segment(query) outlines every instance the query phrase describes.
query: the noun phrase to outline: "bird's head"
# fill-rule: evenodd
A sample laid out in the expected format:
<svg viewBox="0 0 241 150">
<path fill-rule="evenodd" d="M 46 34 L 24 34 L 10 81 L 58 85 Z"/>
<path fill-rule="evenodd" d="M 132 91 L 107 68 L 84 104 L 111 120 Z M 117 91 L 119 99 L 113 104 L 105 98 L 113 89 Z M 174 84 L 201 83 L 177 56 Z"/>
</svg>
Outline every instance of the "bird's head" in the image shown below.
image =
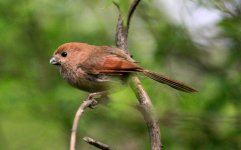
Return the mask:
<svg viewBox="0 0 241 150">
<path fill-rule="evenodd" d="M 62 67 L 69 66 L 75 66 L 80 63 L 87 59 L 91 49 L 89 45 L 84 43 L 70 42 L 72 43 L 66 43 L 58 47 L 56 51 L 54 52 L 53 56 L 50 60 L 50 64 Z"/>
</svg>

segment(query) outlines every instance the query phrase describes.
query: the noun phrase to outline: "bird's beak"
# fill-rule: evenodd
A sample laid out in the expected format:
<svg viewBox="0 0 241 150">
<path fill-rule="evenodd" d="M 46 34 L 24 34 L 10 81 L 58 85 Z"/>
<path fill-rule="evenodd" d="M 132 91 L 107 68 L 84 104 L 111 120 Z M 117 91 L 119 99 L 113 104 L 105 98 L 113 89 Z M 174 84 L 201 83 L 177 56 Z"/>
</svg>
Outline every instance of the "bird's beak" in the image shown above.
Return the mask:
<svg viewBox="0 0 241 150">
<path fill-rule="evenodd" d="M 50 60 L 50 64 L 55 65 L 60 65 L 59 61 L 54 57 L 53 56 Z"/>
</svg>

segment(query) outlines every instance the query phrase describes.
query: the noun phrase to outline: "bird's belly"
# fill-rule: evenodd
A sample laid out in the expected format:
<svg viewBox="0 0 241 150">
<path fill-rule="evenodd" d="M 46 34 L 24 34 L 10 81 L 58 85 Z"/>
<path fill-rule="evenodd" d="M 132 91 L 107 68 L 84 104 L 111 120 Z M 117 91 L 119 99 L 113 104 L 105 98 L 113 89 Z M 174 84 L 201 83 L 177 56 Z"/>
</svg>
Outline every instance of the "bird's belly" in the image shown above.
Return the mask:
<svg viewBox="0 0 241 150">
<path fill-rule="evenodd" d="M 91 92 L 98 92 L 105 91 L 109 89 L 108 83 L 104 82 L 104 83 L 96 81 L 92 81 L 85 77 L 86 76 L 82 76 L 78 75 L 80 76 L 70 77 L 68 76 L 64 78 L 68 83 L 74 87 L 84 91 Z"/>
<path fill-rule="evenodd" d="M 91 81 L 87 79 L 79 79 L 75 85 L 74 86 L 79 89 L 84 91 L 91 92 L 98 92 L 110 90 L 108 89 L 110 88 L 107 82 L 104 83 L 95 81 Z"/>
<path fill-rule="evenodd" d="M 64 70 L 60 70 L 62 76 L 64 80 L 74 87 L 84 91 L 91 92 L 101 92 L 103 91 L 120 89 L 124 84 L 124 82 L 118 78 L 114 78 L 107 76 L 93 75 L 89 75 L 79 69 L 77 72 L 69 70 L 64 72 L 62 71 Z"/>
</svg>

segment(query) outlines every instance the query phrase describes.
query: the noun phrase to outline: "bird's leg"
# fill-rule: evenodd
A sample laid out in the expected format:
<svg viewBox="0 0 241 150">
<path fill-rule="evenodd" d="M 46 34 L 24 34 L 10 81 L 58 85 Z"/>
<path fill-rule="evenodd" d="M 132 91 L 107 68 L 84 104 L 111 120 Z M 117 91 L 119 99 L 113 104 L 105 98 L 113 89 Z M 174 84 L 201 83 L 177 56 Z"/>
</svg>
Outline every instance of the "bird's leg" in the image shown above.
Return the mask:
<svg viewBox="0 0 241 150">
<path fill-rule="evenodd" d="M 93 101 L 93 103 L 88 107 L 93 108 L 95 108 L 98 103 L 105 103 L 107 102 L 103 102 L 103 100 L 107 100 L 108 103 L 108 101 L 109 99 L 107 95 L 109 93 L 106 91 L 101 91 L 103 92 L 98 92 L 90 93 L 87 98 L 88 99 L 94 100 Z"/>
</svg>

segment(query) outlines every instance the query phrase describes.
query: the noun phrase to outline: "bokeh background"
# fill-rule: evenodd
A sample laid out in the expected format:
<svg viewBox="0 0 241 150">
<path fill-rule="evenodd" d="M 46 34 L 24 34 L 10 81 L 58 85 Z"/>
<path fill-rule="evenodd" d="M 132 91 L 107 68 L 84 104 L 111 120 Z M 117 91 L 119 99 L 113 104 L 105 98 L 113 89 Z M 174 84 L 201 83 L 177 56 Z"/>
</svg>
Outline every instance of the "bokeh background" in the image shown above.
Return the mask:
<svg viewBox="0 0 241 150">
<path fill-rule="evenodd" d="M 241 2 L 237 0 L 215 0 L 211 1 L 191 0 L 143 0 L 133 17 L 129 34 L 129 49 L 141 66 L 169 76 L 182 81 L 199 89 L 199 93 L 189 94 L 179 92 L 144 77 L 140 77 L 144 86 L 151 98 L 159 119 L 163 146 L 170 150 L 206 149 L 235 150 L 241 149 L 241 25 Z M 73 41 L 85 42 L 97 45 L 114 45 L 115 28 L 118 15 L 117 10 L 110 0 L 27 0 L 0 0 L 0 7 L 0 101 L 0 150 L 51 150 L 55 149 L 62 150 L 68 149 L 70 131 L 74 114 L 81 102 L 88 94 L 70 87 L 62 80 L 56 67 L 49 64 L 49 60 L 54 50 L 62 43 Z M 80 122 L 77 148 L 89 150 L 96 149 L 80 140 L 85 136 L 89 136 L 106 143 L 117 149 L 136 150 L 145 150 L 150 148 L 147 129 L 140 113 L 133 107 L 138 103 L 130 87 L 111 95 L 112 99 L 108 105 L 104 106 L 99 105 L 95 110 L 88 109 Z M 124 1 L 119 1 L 122 6 L 126 5 Z"/>
</svg>

